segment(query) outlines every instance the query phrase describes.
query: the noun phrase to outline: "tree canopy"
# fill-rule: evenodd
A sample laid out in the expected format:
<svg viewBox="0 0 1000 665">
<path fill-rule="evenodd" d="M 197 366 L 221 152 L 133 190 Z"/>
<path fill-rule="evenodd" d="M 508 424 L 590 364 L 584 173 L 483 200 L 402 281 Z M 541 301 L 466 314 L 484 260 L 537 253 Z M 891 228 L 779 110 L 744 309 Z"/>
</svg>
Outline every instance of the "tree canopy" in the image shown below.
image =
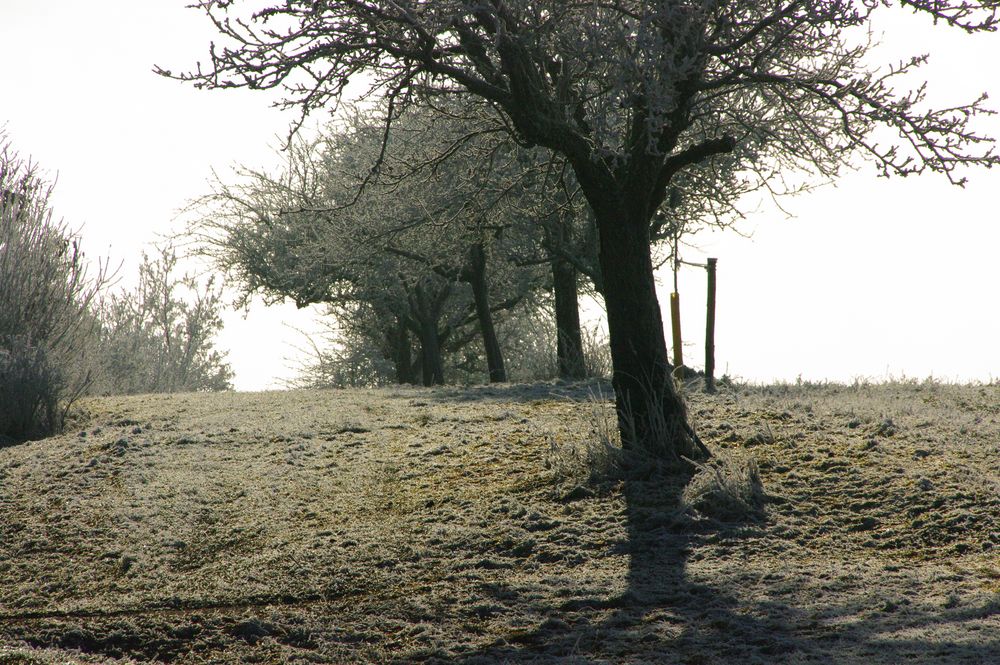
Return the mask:
<svg viewBox="0 0 1000 665">
<path fill-rule="evenodd" d="M 956 184 L 964 183 L 963 167 L 998 164 L 991 139 L 975 133 L 970 122 L 984 111 L 985 97 L 940 109 L 927 104 L 924 85 L 908 85 L 926 56 L 879 68 L 871 63 L 867 26 L 874 13 L 890 10 L 890 0 L 800 0 L 549 2 L 530 0 L 413 0 L 289 1 L 277 4 L 208 0 L 197 5 L 212 19 L 224 41 L 212 47 L 209 65 L 176 77 L 208 88 L 284 88 L 284 105 L 307 113 L 336 106 L 353 80 L 362 81 L 367 95 L 384 99 L 384 137 L 405 107 L 452 94 L 471 94 L 486 103 L 517 141 L 550 149 L 566 158 L 594 215 L 615 373 L 614 380 L 623 439 L 632 444 L 651 438 L 666 422 L 667 455 L 699 454 L 698 441 L 672 384 L 650 253 L 650 224 L 668 197 L 671 185 L 695 168 L 725 174 L 724 183 L 748 179 L 779 190 L 791 170 L 831 177 L 860 157 L 874 162 L 885 175 L 937 172 Z M 978 32 L 997 28 L 996 0 L 903 0 L 902 6 L 955 29 Z"/>
<path fill-rule="evenodd" d="M 329 127 L 316 142 L 297 142 L 289 153 L 286 169 L 277 175 L 244 170 L 242 183 L 218 182 L 194 228 L 203 250 L 233 275 L 245 294 L 260 293 L 269 298 L 291 298 L 300 306 L 321 302 L 342 318 L 341 329 L 357 342 L 365 338 L 396 366 L 398 380 L 411 383 L 408 335 L 418 337 L 425 364 L 425 381 L 442 381 L 441 352 L 455 352 L 471 340 L 469 329 L 478 323 L 491 380 L 505 380 L 504 364 L 493 318 L 531 300 L 546 282 L 538 266 L 521 264 L 524 224 L 514 220 L 535 210 L 533 191 L 519 183 L 536 164 L 522 164 L 515 146 L 494 140 L 487 128 L 457 114 L 447 118 L 414 109 L 398 121 L 392 140 L 383 146 L 379 132 L 361 112 L 352 116 L 349 126 Z M 367 167 L 377 158 L 384 173 L 372 180 Z"/>
</svg>

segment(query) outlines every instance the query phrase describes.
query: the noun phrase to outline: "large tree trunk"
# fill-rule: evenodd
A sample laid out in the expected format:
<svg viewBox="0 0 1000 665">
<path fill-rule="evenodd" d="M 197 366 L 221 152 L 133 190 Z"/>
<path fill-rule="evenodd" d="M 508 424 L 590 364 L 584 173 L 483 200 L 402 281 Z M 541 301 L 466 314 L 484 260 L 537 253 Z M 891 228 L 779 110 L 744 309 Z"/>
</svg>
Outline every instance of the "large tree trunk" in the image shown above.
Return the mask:
<svg viewBox="0 0 1000 665">
<path fill-rule="evenodd" d="M 421 326 L 420 342 L 421 346 L 421 361 L 423 386 L 444 385 L 443 360 L 436 322 L 423 322 Z"/>
<path fill-rule="evenodd" d="M 701 459 L 707 452 L 688 423 L 685 404 L 674 387 L 663 330 L 661 313 L 656 294 L 648 233 L 648 220 L 636 215 L 629 219 L 624 209 L 618 217 L 597 212 L 600 243 L 599 256 L 604 282 L 604 297 L 607 309 L 613 367 L 613 382 L 623 446 L 627 448 L 643 448 L 674 461 L 681 455 Z"/>
<path fill-rule="evenodd" d="M 427 386 L 444 384 L 443 360 L 440 337 L 438 331 L 438 321 L 440 317 L 442 304 L 447 298 L 451 288 L 446 288 L 436 293 L 429 293 L 423 284 L 416 284 L 410 296 L 410 304 L 414 319 L 418 326 L 416 330 L 421 346 L 421 362 L 423 385 Z"/>
<path fill-rule="evenodd" d="M 557 353 L 559 376 L 565 379 L 580 379 L 586 377 L 586 369 L 584 361 L 579 313 L 577 285 L 577 270 L 571 263 L 555 255 L 551 262 L 557 334 Z"/>
<path fill-rule="evenodd" d="M 496 333 L 490 308 L 486 270 L 486 256 L 482 244 L 476 243 L 469 250 L 469 282 L 472 288 L 480 331 L 483 339 L 489 374 L 490 383 L 506 382 L 507 378 L 502 353 Z"/>
<path fill-rule="evenodd" d="M 412 349 L 409 331 L 404 321 L 397 319 L 392 337 L 393 351 L 393 361 L 395 365 L 396 380 L 398 384 L 410 384 L 415 383 L 412 358 Z"/>
</svg>

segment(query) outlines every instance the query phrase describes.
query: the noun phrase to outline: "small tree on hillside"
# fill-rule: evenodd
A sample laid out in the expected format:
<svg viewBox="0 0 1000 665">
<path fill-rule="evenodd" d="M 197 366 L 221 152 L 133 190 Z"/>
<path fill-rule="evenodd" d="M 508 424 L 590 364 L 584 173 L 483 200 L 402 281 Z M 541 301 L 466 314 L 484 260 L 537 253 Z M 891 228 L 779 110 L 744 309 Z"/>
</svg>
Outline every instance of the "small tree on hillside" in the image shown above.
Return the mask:
<svg viewBox="0 0 1000 665">
<path fill-rule="evenodd" d="M 338 101 L 351 78 L 370 75 L 369 92 L 386 98 L 385 125 L 391 125 L 401 109 L 426 95 L 471 94 L 489 102 L 519 141 L 548 148 L 566 157 L 593 212 L 599 232 L 599 254 L 608 318 L 619 421 L 625 445 L 652 443 L 666 456 L 707 454 L 687 420 L 685 404 L 674 390 L 653 274 L 649 228 L 676 178 L 694 166 L 734 162 L 732 173 L 767 178 L 773 167 L 831 176 L 858 157 L 873 160 L 885 174 L 941 173 L 960 184 L 959 166 L 1000 163 L 969 126 L 983 100 L 950 108 L 928 108 L 921 86 L 914 90 L 903 79 L 920 67 L 923 57 L 881 71 L 872 67 L 862 28 L 890 3 L 864 0 L 699 1 L 539 2 L 532 0 L 367 0 L 324 2 L 293 0 L 233 17 L 246 2 L 212 0 L 196 5 L 208 14 L 226 41 L 212 48 L 210 65 L 177 77 L 210 88 L 286 88 L 285 105 L 308 113 Z M 904 5 L 938 22 L 973 32 L 995 29 L 998 9 L 994 0 L 907 0 Z M 667 424 L 666 440 L 652 441 L 654 425 Z"/>
<path fill-rule="evenodd" d="M 231 389 L 232 372 L 221 353 L 213 348 L 215 336 L 221 328 L 221 289 L 214 287 L 214 277 L 201 287 L 191 275 L 176 276 L 177 255 L 173 247 L 157 248 L 154 257 L 143 253 L 139 273 L 139 283 L 135 290 L 111 294 L 100 307 L 101 329 L 98 359 L 101 366 L 100 380 L 95 387 L 99 392 L 118 394 L 166 392 L 215 391 Z"/>
<path fill-rule="evenodd" d="M 422 382 L 426 385 L 444 382 L 444 347 L 458 339 L 468 342 L 467 336 L 454 334 L 470 322 L 466 305 L 455 301 L 455 285 L 423 265 L 407 265 L 407 259 L 390 254 L 360 231 L 351 215 L 330 216 L 313 209 L 320 203 L 328 207 L 317 166 L 320 162 L 311 146 L 297 145 L 290 155 L 288 170 L 275 177 L 259 172 L 241 171 L 242 183 L 232 184 L 217 183 L 215 193 L 202 200 L 202 211 L 191 229 L 202 252 L 228 273 L 241 292 L 237 306 L 245 306 L 252 294 L 260 294 L 267 303 L 290 299 L 300 307 L 315 303 L 327 305 L 329 314 L 346 319 L 363 316 L 351 332 L 370 337 L 368 346 L 384 350 L 395 366 L 399 383 Z M 411 352 L 414 337 L 421 350 L 414 368 Z M 357 208 L 371 211 L 379 220 L 384 216 L 371 208 Z"/>
</svg>

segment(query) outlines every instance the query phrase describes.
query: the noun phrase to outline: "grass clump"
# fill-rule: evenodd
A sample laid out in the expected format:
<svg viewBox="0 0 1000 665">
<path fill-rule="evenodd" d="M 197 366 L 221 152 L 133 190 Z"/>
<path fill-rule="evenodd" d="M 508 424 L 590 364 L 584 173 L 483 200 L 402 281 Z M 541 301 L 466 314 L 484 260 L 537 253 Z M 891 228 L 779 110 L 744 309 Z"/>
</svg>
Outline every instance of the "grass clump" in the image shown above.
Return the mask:
<svg viewBox="0 0 1000 665">
<path fill-rule="evenodd" d="M 591 435 L 582 439 L 565 442 L 551 436 L 550 445 L 544 460 L 545 468 L 553 471 L 557 483 L 588 487 L 598 487 L 623 478 L 626 470 L 626 456 L 622 448 L 615 410 L 598 395 L 592 395 L 589 400 Z"/>
<path fill-rule="evenodd" d="M 668 444 L 680 436 L 685 437 L 672 422 L 668 421 L 658 408 L 647 409 L 649 419 L 644 425 L 645 436 L 640 438 L 636 433 L 639 429 L 635 414 L 627 407 L 623 419 L 626 435 L 637 441 L 635 445 L 627 448 L 623 446 L 618 413 L 614 402 L 599 393 L 590 395 L 589 436 L 567 442 L 554 437 L 550 438 L 550 447 L 545 459 L 545 467 L 554 472 L 557 483 L 599 488 L 621 481 L 646 480 L 684 472 L 687 456 L 672 450 Z M 688 440 L 687 454 L 696 456 L 703 452 L 707 458 L 711 454 L 698 442 Z"/>
<path fill-rule="evenodd" d="M 706 463 L 687 460 L 698 469 L 683 491 L 680 503 L 682 511 L 689 514 L 695 513 L 724 522 L 754 521 L 763 518 L 766 498 L 758 466 L 753 458 L 738 458 L 719 453 Z"/>
</svg>

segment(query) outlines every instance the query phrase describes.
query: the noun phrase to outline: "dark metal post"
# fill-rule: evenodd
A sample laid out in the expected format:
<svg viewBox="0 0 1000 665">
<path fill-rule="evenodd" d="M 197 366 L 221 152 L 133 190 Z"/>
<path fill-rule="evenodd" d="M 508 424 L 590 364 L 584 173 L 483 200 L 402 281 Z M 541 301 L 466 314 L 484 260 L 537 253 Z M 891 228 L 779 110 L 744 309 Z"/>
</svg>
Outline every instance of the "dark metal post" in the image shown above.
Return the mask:
<svg viewBox="0 0 1000 665">
<path fill-rule="evenodd" d="M 708 275 L 707 286 L 707 310 L 705 351 L 706 355 L 705 366 L 705 391 L 711 393 L 715 392 L 714 380 L 715 358 L 714 338 L 715 330 L 716 284 L 716 274 L 717 258 L 708 258 L 706 267 Z"/>
</svg>

